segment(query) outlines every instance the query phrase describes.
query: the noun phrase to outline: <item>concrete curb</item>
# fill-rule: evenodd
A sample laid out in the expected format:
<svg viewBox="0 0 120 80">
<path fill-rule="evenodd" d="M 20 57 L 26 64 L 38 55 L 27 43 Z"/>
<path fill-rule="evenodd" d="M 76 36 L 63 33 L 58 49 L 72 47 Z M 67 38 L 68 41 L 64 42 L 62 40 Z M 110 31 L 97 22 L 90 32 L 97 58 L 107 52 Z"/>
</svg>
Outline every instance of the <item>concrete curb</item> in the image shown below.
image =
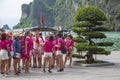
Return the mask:
<svg viewBox="0 0 120 80">
<path fill-rule="evenodd" d="M 108 66 L 115 65 L 115 63 L 105 61 L 105 63 L 99 63 L 87 64 L 80 63 L 79 61 L 75 61 L 74 60 L 73 65 L 79 66 L 90 67 L 95 67 L 104 66 Z"/>
</svg>

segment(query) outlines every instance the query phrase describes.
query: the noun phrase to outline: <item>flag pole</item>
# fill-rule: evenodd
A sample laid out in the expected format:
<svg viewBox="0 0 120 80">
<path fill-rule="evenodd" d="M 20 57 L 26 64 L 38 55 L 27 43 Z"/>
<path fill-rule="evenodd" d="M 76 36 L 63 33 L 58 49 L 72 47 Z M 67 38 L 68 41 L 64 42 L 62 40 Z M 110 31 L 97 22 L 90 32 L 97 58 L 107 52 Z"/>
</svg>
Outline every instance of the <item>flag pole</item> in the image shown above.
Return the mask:
<svg viewBox="0 0 120 80">
<path fill-rule="evenodd" d="M 42 29 L 46 28 L 44 26 L 44 17 L 42 12 L 40 15 L 40 22 Z M 45 31 L 45 35 L 46 37 L 46 33 Z"/>
</svg>

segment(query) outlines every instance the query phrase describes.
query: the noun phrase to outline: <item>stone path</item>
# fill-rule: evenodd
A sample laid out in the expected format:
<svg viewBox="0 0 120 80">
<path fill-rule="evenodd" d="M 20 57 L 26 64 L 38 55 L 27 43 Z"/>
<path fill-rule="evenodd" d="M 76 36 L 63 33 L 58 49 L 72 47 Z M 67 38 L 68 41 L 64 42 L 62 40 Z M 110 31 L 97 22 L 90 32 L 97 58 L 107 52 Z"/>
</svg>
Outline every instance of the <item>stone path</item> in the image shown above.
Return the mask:
<svg viewBox="0 0 120 80">
<path fill-rule="evenodd" d="M 10 77 L 0 76 L 0 80 L 120 80 L 120 52 L 118 51 L 114 51 L 116 52 L 112 52 L 112 54 L 108 56 L 97 56 L 97 58 L 103 60 L 111 62 L 113 62 L 116 64 L 111 66 L 95 67 L 88 67 L 78 66 L 74 66 L 71 68 L 70 69 L 67 65 L 64 72 L 57 72 L 56 69 L 52 70 L 54 72 L 51 74 L 47 72 L 45 73 L 42 72 L 42 69 L 31 69 L 31 73 L 26 75 L 26 74 L 23 73 L 18 76 L 14 76 L 13 74 L 13 70 Z M 73 59 L 76 60 L 78 59 Z"/>
</svg>

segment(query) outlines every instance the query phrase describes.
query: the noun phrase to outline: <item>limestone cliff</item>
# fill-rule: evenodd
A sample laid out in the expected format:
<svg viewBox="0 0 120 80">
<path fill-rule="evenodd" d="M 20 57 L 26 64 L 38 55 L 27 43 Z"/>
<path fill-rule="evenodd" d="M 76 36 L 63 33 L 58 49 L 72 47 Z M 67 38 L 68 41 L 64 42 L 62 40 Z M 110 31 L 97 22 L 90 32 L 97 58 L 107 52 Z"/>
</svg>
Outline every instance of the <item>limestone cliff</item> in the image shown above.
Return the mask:
<svg viewBox="0 0 120 80">
<path fill-rule="evenodd" d="M 70 29 L 71 25 L 72 24 L 74 20 L 73 21 L 73 17 L 75 13 L 79 6 L 80 7 L 91 5 L 97 6 L 105 12 L 107 16 L 107 20 L 104 26 L 109 27 L 114 30 L 119 30 L 120 24 L 119 25 L 120 21 L 120 0 L 32 0 L 34 1 L 29 4 L 23 4 L 22 7 L 22 15 L 19 23 L 15 26 L 13 27 L 16 28 L 21 28 L 30 27 L 41 26 L 40 23 L 40 15 L 43 14 L 44 16 L 45 26 L 52 27 L 54 27 L 56 25 L 61 25 L 65 27 L 63 28 L 67 28 Z"/>
</svg>

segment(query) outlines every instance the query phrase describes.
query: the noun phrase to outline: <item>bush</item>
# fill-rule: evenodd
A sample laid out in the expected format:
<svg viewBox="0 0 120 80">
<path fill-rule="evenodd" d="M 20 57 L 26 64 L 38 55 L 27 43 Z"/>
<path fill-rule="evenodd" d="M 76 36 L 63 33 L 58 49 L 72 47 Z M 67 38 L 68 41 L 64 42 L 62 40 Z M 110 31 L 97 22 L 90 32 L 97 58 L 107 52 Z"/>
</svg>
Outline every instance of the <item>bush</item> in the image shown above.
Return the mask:
<svg viewBox="0 0 120 80">
<path fill-rule="evenodd" d="M 73 54 L 72 57 L 77 58 L 84 58 L 86 57 L 81 55 L 75 54 Z"/>
</svg>

